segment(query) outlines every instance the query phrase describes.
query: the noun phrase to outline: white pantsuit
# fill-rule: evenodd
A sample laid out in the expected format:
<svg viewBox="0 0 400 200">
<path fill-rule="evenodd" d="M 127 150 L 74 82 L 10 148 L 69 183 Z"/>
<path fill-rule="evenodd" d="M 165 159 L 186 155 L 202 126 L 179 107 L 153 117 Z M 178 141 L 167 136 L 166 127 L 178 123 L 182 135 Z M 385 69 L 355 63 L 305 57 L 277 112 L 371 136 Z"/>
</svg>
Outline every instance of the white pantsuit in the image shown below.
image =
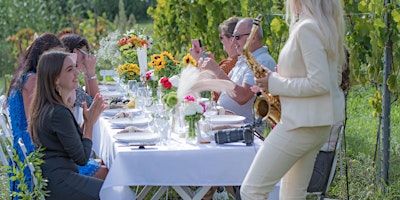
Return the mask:
<svg viewBox="0 0 400 200">
<path fill-rule="evenodd" d="M 280 199 L 305 199 L 307 187 L 312 174 L 313 167 L 317 153 L 328 137 L 331 125 L 344 120 L 344 97 L 343 92 L 339 87 L 341 80 L 341 68 L 338 64 L 338 59 L 328 59 L 327 52 L 324 47 L 326 39 L 316 22 L 310 18 L 305 18 L 301 18 L 291 29 L 288 40 L 279 55 L 277 72 L 272 73 L 268 79 L 268 87 L 270 94 L 279 95 L 281 103 L 281 120 L 268 136 L 263 145 L 258 152 L 243 182 L 241 189 L 241 199 L 268 199 L 268 193 L 272 191 L 275 185 L 282 177 Z"/>
</svg>

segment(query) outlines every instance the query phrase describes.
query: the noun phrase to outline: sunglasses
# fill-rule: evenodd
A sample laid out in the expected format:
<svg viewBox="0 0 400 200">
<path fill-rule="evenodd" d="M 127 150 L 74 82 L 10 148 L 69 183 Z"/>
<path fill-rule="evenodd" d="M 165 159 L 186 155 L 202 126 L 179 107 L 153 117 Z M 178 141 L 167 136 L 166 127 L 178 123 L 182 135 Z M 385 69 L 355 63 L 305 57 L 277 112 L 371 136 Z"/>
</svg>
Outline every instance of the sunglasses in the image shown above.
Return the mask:
<svg viewBox="0 0 400 200">
<path fill-rule="evenodd" d="M 250 35 L 250 33 L 246 33 L 248 34 L 234 34 L 231 36 L 235 38 L 235 40 L 241 40 L 239 39 L 243 36 Z"/>
<path fill-rule="evenodd" d="M 219 39 L 222 41 L 224 37 L 228 39 L 232 37 L 233 36 L 221 35 L 220 34 Z"/>
<path fill-rule="evenodd" d="M 90 53 L 88 51 L 78 48 L 76 49 L 81 52 L 81 53 L 85 55 L 89 55 Z"/>
</svg>

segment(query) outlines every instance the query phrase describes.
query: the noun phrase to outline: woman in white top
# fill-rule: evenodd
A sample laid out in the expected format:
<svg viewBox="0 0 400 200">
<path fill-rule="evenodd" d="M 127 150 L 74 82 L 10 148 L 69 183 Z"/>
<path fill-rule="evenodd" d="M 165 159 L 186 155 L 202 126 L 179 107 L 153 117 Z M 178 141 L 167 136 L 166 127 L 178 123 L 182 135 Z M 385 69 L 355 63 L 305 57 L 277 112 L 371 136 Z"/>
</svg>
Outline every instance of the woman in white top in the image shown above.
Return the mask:
<svg viewBox="0 0 400 200">
<path fill-rule="evenodd" d="M 286 0 L 287 21 L 289 28 L 289 37 L 279 56 L 277 73 L 267 70 L 266 77 L 255 80 L 258 86 L 265 91 L 280 97 L 281 105 L 281 120 L 268 136 L 259 150 L 243 182 L 241 189 L 241 199 L 268 199 L 268 193 L 272 191 L 276 183 L 282 178 L 280 193 L 280 199 L 305 199 L 307 187 L 311 177 L 316 156 L 321 147 L 327 139 L 332 125 L 344 119 L 344 103 L 343 92 L 340 88 L 342 67 L 345 61 L 344 47 L 344 22 L 342 8 L 339 0 Z"/>
</svg>

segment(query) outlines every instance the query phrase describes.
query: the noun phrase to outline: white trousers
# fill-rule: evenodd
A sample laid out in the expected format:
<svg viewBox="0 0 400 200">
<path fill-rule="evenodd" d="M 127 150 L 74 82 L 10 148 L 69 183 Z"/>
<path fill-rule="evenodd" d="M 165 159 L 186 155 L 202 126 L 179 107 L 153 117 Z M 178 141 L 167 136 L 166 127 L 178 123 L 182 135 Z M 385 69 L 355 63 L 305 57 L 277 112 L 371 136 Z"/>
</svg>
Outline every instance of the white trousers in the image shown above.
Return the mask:
<svg viewBox="0 0 400 200">
<path fill-rule="evenodd" d="M 268 195 L 274 188 L 276 183 L 282 178 L 280 193 L 280 199 L 306 199 L 306 191 L 311 177 L 316 156 L 320 148 L 326 141 L 329 135 L 331 126 L 307 127 L 303 127 L 291 130 L 285 130 L 284 125 L 278 124 L 270 133 L 258 151 L 250 168 L 241 186 L 241 198 L 244 200 L 261 200 L 268 199 Z"/>
</svg>

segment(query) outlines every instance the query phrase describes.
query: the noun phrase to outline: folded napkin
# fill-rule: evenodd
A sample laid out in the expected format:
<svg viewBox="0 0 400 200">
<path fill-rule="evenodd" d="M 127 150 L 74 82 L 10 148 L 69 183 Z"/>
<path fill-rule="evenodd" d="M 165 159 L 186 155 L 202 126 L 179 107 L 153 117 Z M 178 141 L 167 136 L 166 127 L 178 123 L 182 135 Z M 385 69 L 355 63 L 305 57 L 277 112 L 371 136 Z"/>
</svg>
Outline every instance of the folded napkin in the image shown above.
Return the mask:
<svg viewBox="0 0 400 200">
<path fill-rule="evenodd" d="M 147 129 L 143 129 L 133 126 L 128 126 L 126 127 L 122 130 L 118 132 L 117 133 L 117 134 L 120 133 L 137 132 L 148 132 L 150 133 L 151 131 Z"/>
<path fill-rule="evenodd" d="M 119 104 L 111 104 L 109 105 L 109 109 L 122 108 L 126 107 L 125 106 L 125 104 L 121 104 L 123 103 Z"/>
<path fill-rule="evenodd" d="M 130 114 L 122 111 L 120 112 L 119 112 L 112 117 L 112 119 L 121 118 L 130 118 L 134 117 Z"/>
</svg>

